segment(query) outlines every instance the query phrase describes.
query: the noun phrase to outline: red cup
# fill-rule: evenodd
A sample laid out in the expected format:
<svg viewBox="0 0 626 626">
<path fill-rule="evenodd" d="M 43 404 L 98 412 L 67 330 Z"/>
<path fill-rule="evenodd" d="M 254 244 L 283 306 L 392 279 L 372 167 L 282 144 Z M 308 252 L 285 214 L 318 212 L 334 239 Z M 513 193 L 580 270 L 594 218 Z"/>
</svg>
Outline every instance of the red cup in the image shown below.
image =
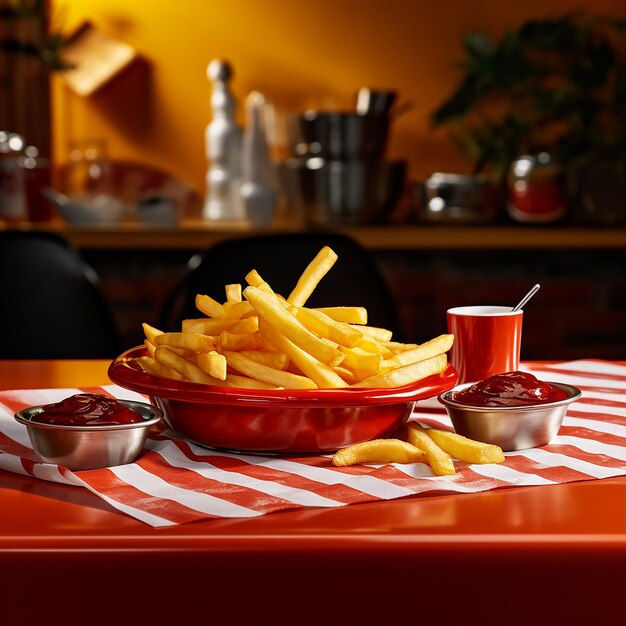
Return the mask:
<svg viewBox="0 0 626 626">
<path fill-rule="evenodd" d="M 517 370 L 519 367 L 523 311 L 512 312 L 511 307 L 497 306 L 469 306 L 452 308 L 447 311 L 448 332 L 454 335 L 455 339 L 450 354 L 450 361 L 459 374 L 458 383 L 476 382 L 497 374 Z"/>
</svg>

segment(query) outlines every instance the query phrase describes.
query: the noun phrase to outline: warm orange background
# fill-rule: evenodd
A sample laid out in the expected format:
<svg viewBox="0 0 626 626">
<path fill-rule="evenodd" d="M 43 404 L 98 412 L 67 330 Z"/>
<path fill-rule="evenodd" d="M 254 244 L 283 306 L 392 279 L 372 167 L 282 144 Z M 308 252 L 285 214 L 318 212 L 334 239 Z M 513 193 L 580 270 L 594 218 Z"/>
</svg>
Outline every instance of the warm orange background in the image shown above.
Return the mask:
<svg viewBox="0 0 626 626">
<path fill-rule="evenodd" d="M 429 114 L 452 90 L 459 75 L 455 65 L 462 55 L 461 38 L 467 30 L 482 30 L 495 36 L 527 19 L 578 10 L 626 16 L 625 0 L 587 0 L 581 3 L 566 0 L 507 2 L 500 0 L 308 0 L 54 0 L 53 24 L 68 32 L 87 18 L 105 33 L 131 44 L 149 62 L 150 71 L 130 70 L 89 97 L 78 97 L 57 77 L 53 89 L 54 139 L 56 162 L 66 162 L 69 139 L 107 138 L 110 158 L 129 159 L 162 167 L 187 181 L 203 194 L 205 169 L 204 130 L 211 117 L 206 66 L 215 57 L 228 59 L 234 66 L 233 90 L 240 102 L 252 90 L 260 90 L 281 113 L 319 107 L 351 108 L 356 91 L 363 86 L 397 89 L 401 100 L 412 100 L 416 106 L 394 124 L 388 157 L 409 160 L 411 179 L 421 178 L 436 170 L 465 171 L 470 167 L 442 132 L 429 129 Z M 243 122 L 242 106 L 238 118 Z"/>
</svg>

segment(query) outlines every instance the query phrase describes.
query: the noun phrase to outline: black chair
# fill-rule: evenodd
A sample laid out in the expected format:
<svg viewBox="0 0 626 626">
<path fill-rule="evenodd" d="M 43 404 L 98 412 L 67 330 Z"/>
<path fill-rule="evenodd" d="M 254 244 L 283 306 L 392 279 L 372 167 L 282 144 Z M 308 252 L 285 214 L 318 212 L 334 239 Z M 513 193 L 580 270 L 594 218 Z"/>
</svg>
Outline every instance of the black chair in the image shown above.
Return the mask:
<svg viewBox="0 0 626 626">
<path fill-rule="evenodd" d="M 401 340 L 399 321 L 394 301 L 386 283 L 371 253 L 347 236 L 320 232 L 259 235 L 223 240 L 190 260 L 187 272 L 168 297 L 162 308 L 158 319 L 159 327 L 165 330 L 178 330 L 183 319 L 203 316 L 194 305 L 196 293 L 206 294 L 221 302 L 225 300 L 224 285 L 238 282 L 245 288 L 245 275 L 255 268 L 277 293 L 287 297 L 295 286 L 302 272 L 324 246 L 329 246 L 338 254 L 338 261 L 321 281 L 305 305 L 311 307 L 336 306 L 364 306 L 368 312 L 368 324 L 393 330 L 394 339 Z"/>
<path fill-rule="evenodd" d="M 63 238 L 54 234 L 35 231 L 1 231 L 0 236 L 0 292 L 2 299 L 0 310 L 0 359 L 72 359 L 111 358 L 119 353 L 118 333 L 113 317 L 101 293 L 95 273 Z"/>
</svg>

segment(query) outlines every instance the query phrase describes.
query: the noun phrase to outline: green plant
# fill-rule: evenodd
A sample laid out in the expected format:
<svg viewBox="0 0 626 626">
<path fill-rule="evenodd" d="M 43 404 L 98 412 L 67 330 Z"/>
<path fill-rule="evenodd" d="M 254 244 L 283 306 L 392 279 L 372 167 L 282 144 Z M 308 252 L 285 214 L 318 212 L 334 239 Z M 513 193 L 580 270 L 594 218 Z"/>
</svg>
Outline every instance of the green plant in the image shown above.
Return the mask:
<svg viewBox="0 0 626 626">
<path fill-rule="evenodd" d="M 499 42 L 481 32 L 468 33 L 464 38 L 465 58 L 461 65 L 463 76 L 453 93 L 432 114 L 433 127 L 447 127 L 451 137 L 473 162 L 475 172 L 487 172 L 501 181 L 512 160 L 521 154 L 543 150 L 549 151 L 565 165 L 573 163 L 598 148 L 626 146 L 626 20 L 600 16 L 593 17 L 577 14 L 551 19 L 528 21 L 515 30 L 508 30 Z"/>
<path fill-rule="evenodd" d="M 50 71 L 63 71 L 73 67 L 62 59 L 62 49 L 68 42 L 68 38 L 60 32 L 46 30 L 41 36 L 41 41 L 24 41 L 14 36 L 6 36 L 0 40 L 0 51 L 10 55 L 19 55 L 40 58 Z M 39 19 L 45 25 L 47 9 L 45 0 L 13 0 L 6 6 L 0 7 L 0 19 L 16 23 L 21 19 Z M 20 32 L 19 28 L 15 28 L 15 32 Z M 13 29 L 9 28 L 9 32 Z"/>
</svg>

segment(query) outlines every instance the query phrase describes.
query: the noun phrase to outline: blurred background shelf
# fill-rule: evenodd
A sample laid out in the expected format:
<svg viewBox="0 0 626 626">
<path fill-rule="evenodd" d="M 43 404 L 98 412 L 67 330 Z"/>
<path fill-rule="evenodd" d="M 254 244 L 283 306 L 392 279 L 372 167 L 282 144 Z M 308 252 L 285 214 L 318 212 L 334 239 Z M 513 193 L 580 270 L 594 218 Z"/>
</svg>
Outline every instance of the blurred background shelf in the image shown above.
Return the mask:
<svg viewBox="0 0 626 626">
<path fill-rule="evenodd" d="M 382 226 L 357 226 L 328 228 L 329 232 L 346 233 L 370 250 L 447 250 L 536 249 L 556 250 L 563 249 L 626 249 L 626 227 L 616 227 L 516 226 L 386 225 Z M 174 227 L 153 227 L 132 223 L 109 226 L 76 228 L 59 221 L 40 224 L 0 225 L 0 228 L 17 228 L 46 230 L 62 234 L 77 248 L 87 250 L 144 249 L 197 251 L 224 239 L 256 233 L 301 232 L 306 229 L 302 226 L 288 224 L 259 229 L 245 223 L 216 223 L 190 219 Z"/>
<path fill-rule="evenodd" d="M 540 282 L 543 288 L 528 308 L 524 323 L 523 358 L 528 359 L 569 360 L 579 358 L 626 359 L 626 229 L 561 227 L 400 225 L 338 228 L 369 249 L 387 281 L 399 315 L 404 340 L 419 342 L 445 331 L 446 308 L 478 303 L 514 305 L 533 283 Z M 215 224 L 189 220 L 176 227 L 148 227 L 132 223 L 109 228 L 70 228 L 58 220 L 38 226 L 30 224 L 6 226 L 0 228 L 40 228 L 62 234 L 77 248 L 99 276 L 103 292 L 113 310 L 124 347 L 131 347 L 142 342 L 141 322 L 157 325 L 158 313 L 173 286 L 180 280 L 194 255 L 224 239 L 262 232 L 270 233 L 303 230 L 296 226 L 258 230 L 244 224 Z M 219 299 L 224 294 L 208 294 Z"/>
</svg>

